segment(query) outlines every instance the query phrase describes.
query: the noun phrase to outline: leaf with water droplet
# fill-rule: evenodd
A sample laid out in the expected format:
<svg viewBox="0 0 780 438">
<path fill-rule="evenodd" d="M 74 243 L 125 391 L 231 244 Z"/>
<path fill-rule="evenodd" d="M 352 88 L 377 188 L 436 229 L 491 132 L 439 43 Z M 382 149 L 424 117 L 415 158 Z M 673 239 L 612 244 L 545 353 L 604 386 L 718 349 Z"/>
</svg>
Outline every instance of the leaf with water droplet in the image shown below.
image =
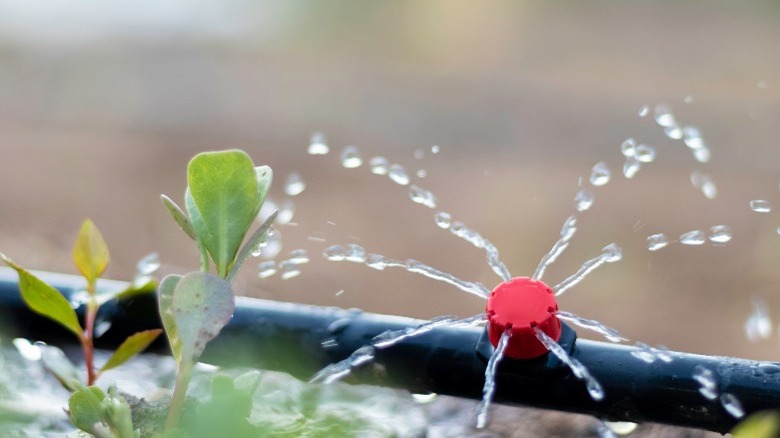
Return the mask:
<svg viewBox="0 0 780 438">
<path fill-rule="evenodd" d="M 125 340 L 117 349 L 110 358 L 103 366 L 100 370 L 101 373 L 105 371 L 119 366 L 124 363 L 132 357 L 144 350 L 162 333 L 162 329 L 153 329 L 139 332 L 132 335 Z"/>
<path fill-rule="evenodd" d="M 75 311 L 67 299 L 58 291 L 53 287 L 6 257 L 4 254 L 0 253 L 0 259 L 10 267 L 17 271 L 19 278 L 19 288 L 23 299 L 25 303 L 31 310 L 48 318 L 60 324 L 81 339 L 82 335 L 82 330 Z"/>
<path fill-rule="evenodd" d="M 193 272 L 180 279 L 173 292 L 171 307 L 176 328 L 181 344 L 182 359 L 189 361 L 197 361 L 205 347 L 206 343 L 218 335 L 221 330 L 231 319 L 235 305 L 234 295 L 229 282 L 209 273 L 199 272 Z"/>
<path fill-rule="evenodd" d="M 270 183 L 270 169 L 266 167 L 256 169 L 251 159 L 245 152 L 238 150 L 199 153 L 188 164 L 188 187 L 195 209 L 189 213 L 200 239 L 206 247 L 216 266 L 218 274 L 222 279 L 226 277 L 247 231 L 259 210 L 265 192 L 260 189 L 261 184 L 265 189 Z M 208 239 L 202 236 L 204 227 L 208 232 Z M 189 211 L 191 206 L 189 201 L 187 207 Z M 196 220 L 196 214 L 200 214 L 200 218 Z"/>
<path fill-rule="evenodd" d="M 78 235 L 73 251 L 73 258 L 76 265 L 79 270 L 91 285 L 101 276 L 107 267 L 110 260 L 109 251 L 103 236 L 93 222 L 88 218 L 83 223 Z"/>
<path fill-rule="evenodd" d="M 158 293 L 158 307 L 162 322 L 171 347 L 173 357 L 176 359 L 177 363 L 181 363 L 182 357 L 181 351 L 182 347 L 181 338 L 180 340 L 172 308 L 173 294 L 178 284 L 183 276 L 173 274 L 167 276 L 161 281 Z"/>
<path fill-rule="evenodd" d="M 278 210 L 273 212 L 257 230 L 250 237 L 244 245 L 237 257 L 226 279 L 232 283 L 241 267 L 246 260 L 260 244 L 265 241 L 269 230 L 277 216 Z"/>
<path fill-rule="evenodd" d="M 173 218 L 187 235 L 194 240 L 196 240 L 196 232 L 191 221 L 180 207 L 172 200 L 168 196 L 161 194 L 161 200 L 170 213 Z"/>
</svg>

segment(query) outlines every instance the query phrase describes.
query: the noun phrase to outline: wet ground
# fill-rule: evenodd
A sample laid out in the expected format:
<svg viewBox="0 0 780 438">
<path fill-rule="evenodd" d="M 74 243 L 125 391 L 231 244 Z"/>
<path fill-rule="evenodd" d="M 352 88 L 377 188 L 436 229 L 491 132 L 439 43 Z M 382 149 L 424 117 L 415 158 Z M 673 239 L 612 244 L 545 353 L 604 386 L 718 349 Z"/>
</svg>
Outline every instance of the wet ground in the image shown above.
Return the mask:
<svg viewBox="0 0 780 438">
<path fill-rule="evenodd" d="M 237 3 L 178 12 L 156 21 L 131 13 L 66 11 L 71 20 L 58 20 L 49 12 L 4 4 L 0 45 L 0 250 L 26 266 L 74 273 L 68 250 L 83 217 L 93 217 L 112 249 L 111 278 L 130 278 L 141 256 L 158 250 L 168 272 L 197 268 L 198 254 L 158 202 L 160 192 L 181 200 L 187 160 L 198 151 L 231 147 L 246 148 L 257 162 L 272 165 L 278 178 L 271 197 L 284 199 L 280 184 L 291 170 L 302 174 L 308 189 L 295 198 L 297 226 L 280 227 L 285 251 L 305 247 L 314 258 L 294 280 L 258 279 L 248 266 L 239 286 L 248 295 L 427 318 L 445 314 L 467 316 L 479 312 L 485 304 L 447 286 L 404 272 L 375 272 L 363 266 L 329 263 L 317 255 L 330 243 L 354 243 L 395 258 L 413 258 L 492 288 L 499 279 L 488 269 L 482 253 L 435 226 L 432 211 L 408 201 L 407 190 L 369 172 L 367 168 L 343 169 L 336 155 L 345 145 L 356 145 L 367 159 L 376 154 L 428 174 L 415 182 L 438 195 L 438 206 L 495 242 L 513 275 L 529 275 L 555 240 L 565 218 L 573 212 L 578 183 L 597 161 L 606 161 L 616 175 L 608 185 L 595 189 L 596 204 L 581 216 L 580 229 L 570 248 L 544 277 L 555 284 L 613 240 L 624 248 L 624 261 L 604 267 L 559 300 L 562 309 L 615 326 L 628 337 L 677 350 L 771 360 L 779 357 L 777 336 L 751 344 L 742 330 L 754 295 L 765 299 L 773 316 L 780 307 L 777 272 L 780 216 L 751 212 L 747 202 L 758 197 L 778 203 L 780 88 L 780 59 L 776 54 L 778 8 L 772 3 L 689 2 L 684 5 L 649 3 L 576 5 L 572 4 L 416 2 L 354 6 L 272 2 L 253 6 Z M 680 123 L 699 125 L 713 153 L 709 164 L 697 163 L 681 141 L 669 139 L 650 117 L 638 117 L 639 107 L 669 103 Z M 730 225 L 735 237 L 725 245 L 671 246 L 656 252 L 647 252 L 645 237 L 658 231 L 672 236 L 720 224 Z M 628 181 L 620 176 L 620 143 L 629 136 L 656 146 L 659 158 Z M 332 154 L 316 158 L 305 153 L 310 134 L 317 129 L 326 133 Z M 689 181 L 693 169 L 713 176 L 718 196 L 709 201 Z"/>
</svg>

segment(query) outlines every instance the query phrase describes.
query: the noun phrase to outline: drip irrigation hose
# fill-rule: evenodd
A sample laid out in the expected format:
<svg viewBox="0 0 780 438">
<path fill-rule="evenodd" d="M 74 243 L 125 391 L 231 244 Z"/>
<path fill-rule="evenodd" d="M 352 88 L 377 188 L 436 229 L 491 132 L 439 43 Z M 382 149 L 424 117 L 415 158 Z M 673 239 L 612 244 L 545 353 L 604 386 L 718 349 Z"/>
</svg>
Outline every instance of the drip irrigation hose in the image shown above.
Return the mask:
<svg viewBox="0 0 780 438">
<path fill-rule="evenodd" d="M 570 355 L 581 362 L 604 388 L 604 400 L 596 401 L 590 397 L 582 380 L 578 379 L 552 355 L 529 360 L 504 359 L 499 368 L 494 402 L 588 414 L 610 421 L 652 422 L 704 429 L 724 433 L 732 429 L 739 421 L 724 408 L 719 399 L 709 400 L 699 392 L 700 385 L 693 377 L 697 365 L 713 371 L 719 394 L 733 394 L 739 400 L 746 415 L 762 410 L 780 408 L 780 363 L 672 352 L 670 364 L 660 360 L 647 363 L 633 356 L 635 347 L 578 339 L 573 330 L 564 325 L 559 342 Z M 419 320 L 336 308 L 286 303 L 238 297 L 233 319 L 218 337 L 208 345 L 202 361 L 219 365 L 244 366 L 286 372 L 305 381 L 324 367 L 348 357 L 355 350 L 370 343 L 373 337 L 388 330 L 401 330 L 418 325 Z M 485 330 L 478 328 L 439 328 L 377 351 L 375 359 L 355 369 L 345 381 L 402 388 L 417 393 L 435 393 L 475 399 L 481 399 L 486 363 L 492 349 Z M 52 322 L 28 310 L 19 294 L 16 272 L 0 267 L 0 330 L 7 335 L 24 337 L 59 345 L 75 342 L 75 337 Z M 112 323 L 110 329 L 95 342 L 98 347 L 114 348 L 129 335 L 139 330 L 160 327 L 154 294 L 145 294 L 102 306 L 98 319 Z M 36 273 L 69 297 L 84 287 L 82 278 L 60 274 Z M 110 281 L 98 282 L 98 290 L 123 290 L 128 283 Z M 149 350 L 168 354 L 168 346 L 159 339 Z"/>
</svg>

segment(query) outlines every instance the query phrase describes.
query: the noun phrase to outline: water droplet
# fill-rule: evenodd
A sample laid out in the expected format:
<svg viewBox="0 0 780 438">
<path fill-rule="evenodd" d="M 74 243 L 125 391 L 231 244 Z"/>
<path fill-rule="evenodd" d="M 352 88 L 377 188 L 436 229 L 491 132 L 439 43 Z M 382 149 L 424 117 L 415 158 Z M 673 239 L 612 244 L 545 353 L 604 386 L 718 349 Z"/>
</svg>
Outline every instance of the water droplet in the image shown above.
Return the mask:
<svg viewBox="0 0 780 438">
<path fill-rule="evenodd" d="M 324 250 L 323 254 L 327 260 L 334 261 L 341 261 L 345 260 L 346 256 L 346 252 L 345 248 L 341 245 L 332 245 Z"/>
<path fill-rule="evenodd" d="M 452 218 L 450 214 L 446 212 L 437 212 L 434 217 L 435 222 L 437 226 L 444 229 L 448 229 L 450 227 Z"/>
<path fill-rule="evenodd" d="M 341 162 L 343 167 L 348 168 L 356 168 L 361 166 L 363 162 L 359 150 L 354 146 L 346 146 L 342 151 L 340 156 Z"/>
<path fill-rule="evenodd" d="M 697 149 L 705 147 L 705 145 L 699 129 L 694 126 L 684 126 L 683 129 L 683 135 L 684 143 L 691 149 Z"/>
<path fill-rule="evenodd" d="M 366 254 L 365 250 L 362 246 L 355 244 L 347 244 L 345 250 L 345 260 L 353 262 L 361 263 L 366 261 Z"/>
<path fill-rule="evenodd" d="M 87 304 L 90 298 L 90 294 L 85 290 L 80 290 L 70 295 L 70 301 L 71 306 L 75 309 L 79 309 L 83 305 Z"/>
<path fill-rule="evenodd" d="M 274 275 L 277 271 L 276 262 L 274 261 L 265 261 L 258 264 L 258 277 L 262 279 L 268 278 Z"/>
<path fill-rule="evenodd" d="M 424 158 L 425 154 L 424 150 L 420 149 L 416 149 L 414 152 L 414 157 L 419 160 Z"/>
<path fill-rule="evenodd" d="M 763 363 L 759 365 L 759 369 L 763 372 L 767 374 L 775 374 L 779 372 L 780 372 L 780 366 L 779 366 L 775 364 L 767 363 Z"/>
<path fill-rule="evenodd" d="M 581 189 L 576 195 L 574 199 L 576 209 L 580 212 L 588 210 L 592 206 L 594 202 L 594 193 L 587 189 Z"/>
<path fill-rule="evenodd" d="M 42 356 L 41 348 L 36 344 L 32 344 L 29 340 L 22 338 L 16 338 L 12 340 L 12 343 L 22 357 L 27 360 L 32 361 L 39 361 Z"/>
<path fill-rule="evenodd" d="M 409 193 L 410 199 L 414 202 L 425 206 L 431 208 L 436 208 L 436 199 L 434 195 L 430 191 L 423 189 L 416 185 L 412 185 Z"/>
<path fill-rule="evenodd" d="M 694 369 L 692 377 L 699 385 L 699 389 L 698 389 L 702 396 L 709 400 L 713 400 L 717 398 L 718 387 L 716 377 L 713 371 L 701 365 L 697 365 Z"/>
<path fill-rule="evenodd" d="M 440 151 L 440 147 L 437 145 L 433 145 L 431 148 L 431 153 L 436 154 L 438 154 Z"/>
<path fill-rule="evenodd" d="M 430 393 L 426 394 L 412 394 L 412 397 L 415 402 L 419 404 L 427 404 L 431 403 L 437 399 L 438 395 L 435 393 Z"/>
<path fill-rule="evenodd" d="M 668 137 L 672 139 L 678 140 L 683 138 L 683 132 L 682 128 L 676 125 L 672 125 L 674 126 L 669 126 L 664 128 L 664 134 Z"/>
<path fill-rule="evenodd" d="M 694 97 L 690 95 L 686 95 L 684 99 L 684 103 L 689 104 L 693 102 L 694 102 Z"/>
<path fill-rule="evenodd" d="M 610 180 L 611 174 L 610 170 L 608 166 L 605 162 L 598 162 L 593 166 L 591 174 L 589 180 L 592 185 L 597 186 L 603 186 L 607 184 Z"/>
<path fill-rule="evenodd" d="M 391 180 L 400 185 L 409 185 L 410 179 L 404 167 L 398 164 L 392 164 L 389 168 L 388 175 Z"/>
<path fill-rule="evenodd" d="M 328 325 L 327 329 L 329 333 L 333 334 L 337 334 L 343 331 L 348 328 L 352 320 L 349 318 L 339 318 Z"/>
<path fill-rule="evenodd" d="M 93 330 L 94 338 L 98 338 L 102 336 L 110 329 L 112 325 L 111 321 L 105 320 L 101 320 L 96 322 Z"/>
<path fill-rule="evenodd" d="M 621 145 L 621 150 L 622 154 L 626 157 L 634 157 L 636 153 L 636 148 L 637 144 L 635 138 L 627 138 Z"/>
<path fill-rule="evenodd" d="M 702 173 L 698 171 L 694 171 L 691 173 L 690 180 L 694 187 L 699 188 L 706 198 L 711 199 L 715 199 L 717 195 L 717 188 L 715 184 L 710 175 Z"/>
<path fill-rule="evenodd" d="M 386 175 L 388 172 L 388 162 L 386 158 L 381 156 L 376 156 L 371 159 L 369 163 L 372 173 L 378 175 Z"/>
<path fill-rule="evenodd" d="M 710 228 L 710 232 L 709 241 L 716 243 L 724 243 L 729 242 L 732 238 L 732 232 L 731 228 L 727 225 L 717 225 Z"/>
<path fill-rule="evenodd" d="M 338 296 L 342 295 L 345 291 L 346 290 L 342 289 L 338 291 L 337 291 L 334 296 Z"/>
<path fill-rule="evenodd" d="M 303 192 L 306 186 L 300 174 L 296 172 L 292 172 L 287 176 L 284 188 L 285 193 L 290 196 L 295 196 Z"/>
<path fill-rule="evenodd" d="M 625 178 L 630 179 L 634 177 L 641 167 L 641 162 L 633 156 L 628 156 L 624 164 L 623 171 Z"/>
<path fill-rule="evenodd" d="M 416 176 L 419 178 L 425 178 L 427 175 L 427 171 L 423 169 L 419 169 L 416 173 Z"/>
<path fill-rule="evenodd" d="M 649 114 L 650 110 L 649 106 L 648 105 L 644 105 L 640 107 L 638 111 L 638 115 L 641 117 L 645 117 Z"/>
<path fill-rule="evenodd" d="M 730 393 L 723 393 L 720 397 L 721 404 L 726 411 L 733 417 L 738 419 L 742 418 L 745 414 L 744 410 L 741 403 L 738 398 L 734 395 Z"/>
<path fill-rule="evenodd" d="M 305 249 L 297 249 L 292 251 L 291 251 L 289 256 L 287 260 L 288 261 L 293 264 L 298 265 L 309 263 L 310 259 Z"/>
<path fill-rule="evenodd" d="M 762 213 L 767 213 L 771 212 L 771 204 L 765 200 L 757 199 L 755 200 L 751 200 L 749 204 L 751 209 L 755 212 Z"/>
<path fill-rule="evenodd" d="M 273 259 L 281 252 L 282 248 L 282 242 L 281 233 L 276 230 L 273 230 L 268 232 L 267 236 L 264 243 L 262 247 L 261 256 L 266 259 Z"/>
<path fill-rule="evenodd" d="M 706 241 L 705 233 L 700 230 L 692 230 L 681 235 L 679 239 L 681 244 L 688 245 L 703 245 Z"/>
<path fill-rule="evenodd" d="M 295 210 L 295 206 L 292 200 L 286 199 L 282 204 L 280 208 L 275 222 L 279 225 L 285 225 L 290 223 L 293 219 Z"/>
<path fill-rule="evenodd" d="M 629 422 L 625 422 L 621 421 L 615 422 L 603 421 L 604 425 L 611 431 L 617 435 L 628 435 L 632 433 L 637 429 L 638 425 L 637 423 Z"/>
<path fill-rule="evenodd" d="M 290 279 L 296 277 L 301 273 L 300 269 L 298 265 L 286 260 L 279 263 L 280 275 L 281 279 L 284 280 Z"/>
<path fill-rule="evenodd" d="M 636 349 L 633 350 L 629 353 L 634 357 L 641 360 L 646 363 L 650 364 L 654 362 L 658 359 L 652 348 L 648 345 L 638 341 L 635 345 Z"/>
<path fill-rule="evenodd" d="M 665 247 L 668 246 L 669 242 L 667 236 L 661 233 L 657 233 L 659 234 L 654 234 L 647 237 L 647 246 L 649 251 L 656 251 Z"/>
<path fill-rule="evenodd" d="M 708 147 L 702 147 L 693 150 L 694 157 L 698 162 L 702 163 L 706 163 L 710 161 L 711 157 L 711 153 Z"/>
<path fill-rule="evenodd" d="M 744 325 L 745 334 L 749 341 L 754 343 L 759 341 L 768 339 L 772 333 L 772 323 L 766 302 L 762 299 L 757 297 L 752 297 L 752 310 Z"/>
<path fill-rule="evenodd" d="M 329 153 L 329 147 L 326 143 L 325 137 L 322 133 L 318 133 L 318 132 L 313 134 L 311 138 L 310 143 L 307 150 L 310 155 L 324 155 Z"/>
<path fill-rule="evenodd" d="M 663 127 L 668 127 L 676 125 L 675 119 L 672 113 L 670 108 L 664 104 L 658 104 L 655 108 L 655 119 L 658 124 Z"/>
<path fill-rule="evenodd" d="M 604 262 L 609 263 L 613 263 L 622 260 L 622 251 L 620 247 L 615 243 L 611 243 L 602 249 L 602 254 L 601 258 Z"/>
<path fill-rule="evenodd" d="M 137 275 L 144 276 L 150 275 L 159 269 L 161 265 L 159 254 L 154 252 L 147 255 L 140 259 L 137 263 Z"/>
<path fill-rule="evenodd" d="M 639 144 L 635 149 L 635 158 L 639 161 L 643 163 L 649 163 L 654 161 L 656 157 L 656 151 L 654 147 L 646 144 Z"/>
</svg>

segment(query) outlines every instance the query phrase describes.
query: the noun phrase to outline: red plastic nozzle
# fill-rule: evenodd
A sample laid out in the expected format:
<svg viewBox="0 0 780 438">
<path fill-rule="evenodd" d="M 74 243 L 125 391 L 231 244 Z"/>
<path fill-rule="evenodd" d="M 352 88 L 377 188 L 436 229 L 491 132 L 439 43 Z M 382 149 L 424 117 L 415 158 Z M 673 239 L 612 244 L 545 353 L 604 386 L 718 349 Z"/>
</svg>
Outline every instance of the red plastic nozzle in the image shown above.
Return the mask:
<svg viewBox="0 0 780 438">
<path fill-rule="evenodd" d="M 553 292 L 545 283 L 525 277 L 518 277 L 498 285 L 491 293 L 486 306 L 489 338 L 494 347 L 498 344 L 502 334 L 511 326 L 511 335 L 504 355 L 516 359 L 531 359 L 547 353 L 547 349 L 536 337 L 535 332 L 532 327 L 536 326 L 553 339 L 557 341 L 561 334 L 561 323 L 554 314 L 558 309 L 557 303 Z"/>
</svg>

